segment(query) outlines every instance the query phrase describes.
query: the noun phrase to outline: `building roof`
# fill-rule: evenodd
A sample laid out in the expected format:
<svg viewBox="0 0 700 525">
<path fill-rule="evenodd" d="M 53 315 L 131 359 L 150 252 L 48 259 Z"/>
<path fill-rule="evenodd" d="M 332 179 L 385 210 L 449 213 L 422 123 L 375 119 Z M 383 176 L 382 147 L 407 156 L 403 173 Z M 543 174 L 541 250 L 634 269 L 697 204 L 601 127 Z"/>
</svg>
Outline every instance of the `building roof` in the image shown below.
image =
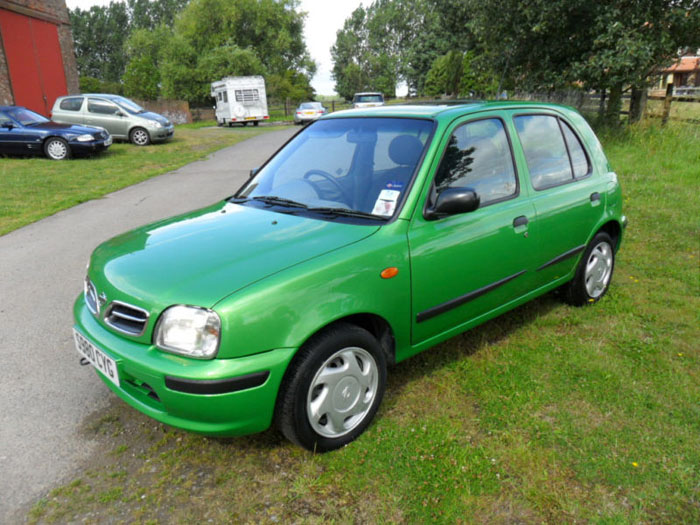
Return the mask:
<svg viewBox="0 0 700 525">
<path fill-rule="evenodd" d="M 682 73 L 695 71 L 700 70 L 700 56 L 687 56 L 682 58 L 670 66 L 662 70 L 665 73 Z"/>
</svg>

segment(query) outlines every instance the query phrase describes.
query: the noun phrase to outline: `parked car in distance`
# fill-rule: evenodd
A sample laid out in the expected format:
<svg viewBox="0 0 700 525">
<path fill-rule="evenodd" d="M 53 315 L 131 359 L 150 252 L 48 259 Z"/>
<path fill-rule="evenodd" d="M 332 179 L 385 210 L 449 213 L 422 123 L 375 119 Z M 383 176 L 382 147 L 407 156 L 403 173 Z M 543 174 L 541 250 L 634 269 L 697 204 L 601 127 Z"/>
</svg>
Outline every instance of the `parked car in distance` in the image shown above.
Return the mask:
<svg viewBox="0 0 700 525">
<path fill-rule="evenodd" d="M 375 107 L 384 105 L 384 98 L 382 93 L 376 92 L 364 92 L 362 93 L 355 93 L 353 97 L 352 103 L 352 107 L 356 109 L 359 108 L 364 108 Z"/>
<path fill-rule="evenodd" d="M 319 118 L 328 112 L 326 108 L 319 102 L 304 102 L 299 105 L 295 112 L 294 121 L 295 124 L 301 124 L 311 122 Z"/>
<path fill-rule="evenodd" d="M 377 411 L 387 382 L 388 367 L 556 288 L 574 306 L 598 302 L 608 290 L 625 225 L 620 186 L 592 129 L 577 111 L 559 105 L 497 101 L 448 106 L 393 106 L 333 113 L 305 127 L 247 180 L 235 195 L 208 207 L 124 233 L 97 247 L 89 261 L 84 291 L 74 304 L 74 337 L 80 356 L 92 363 L 105 383 L 128 404 L 163 423 L 207 435 L 229 436 L 262 431 L 274 423 L 288 439 L 312 451 L 329 451 L 351 442 L 367 428 Z"/>
<path fill-rule="evenodd" d="M 111 145 L 112 139 L 107 131 L 98 127 L 63 124 L 54 122 L 26 108 L 19 106 L 0 106 L 0 153 L 20 155 L 44 155 L 50 159 L 57 160 L 62 160 L 75 155 L 95 153 L 105 150 Z"/>
<path fill-rule="evenodd" d="M 143 147 L 153 142 L 165 141 L 174 135 L 174 126 L 167 118 L 156 113 L 147 111 L 134 102 L 122 96 L 109 94 L 80 94 L 60 97 L 56 100 L 51 113 L 52 119 L 57 122 L 99 126 L 105 128 L 115 139 L 126 140 Z"/>
</svg>

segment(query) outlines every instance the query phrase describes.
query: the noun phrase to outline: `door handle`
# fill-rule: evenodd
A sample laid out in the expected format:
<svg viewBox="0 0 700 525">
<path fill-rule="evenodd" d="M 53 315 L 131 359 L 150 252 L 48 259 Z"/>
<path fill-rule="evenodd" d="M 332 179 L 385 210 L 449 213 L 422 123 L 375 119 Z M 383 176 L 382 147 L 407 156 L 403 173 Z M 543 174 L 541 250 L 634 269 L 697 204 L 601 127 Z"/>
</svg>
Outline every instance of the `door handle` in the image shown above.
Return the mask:
<svg viewBox="0 0 700 525">
<path fill-rule="evenodd" d="M 527 225 L 529 221 L 527 217 L 523 215 L 522 216 L 516 217 L 513 221 L 513 227 L 517 228 L 518 227 Z"/>
<path fill-rule="evenodd" d="M 599 192 L 595 192 L 591 194 L 590 197 L 591 202 L 601 201 L 600 200 L 601 197 Z"/>
</svg>

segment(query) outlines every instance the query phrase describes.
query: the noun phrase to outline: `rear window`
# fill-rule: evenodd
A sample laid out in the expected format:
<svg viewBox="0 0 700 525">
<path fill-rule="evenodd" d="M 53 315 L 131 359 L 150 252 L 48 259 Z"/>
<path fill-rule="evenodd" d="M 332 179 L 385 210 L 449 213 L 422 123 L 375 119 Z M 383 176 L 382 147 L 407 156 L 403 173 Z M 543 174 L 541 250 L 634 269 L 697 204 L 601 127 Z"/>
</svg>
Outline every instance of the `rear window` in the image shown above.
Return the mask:
<svg viewBox="0 0 700 525">
<path fill-rule="evenodd" d="M 70 97 L 72 98 L 67 98 L 61 101 L 60 105 L 60 109 L 68 111 L 78 111 L 81 109 L 83 102 L 83 97 Z"/>
<path fill-rule="evenodd" d="M 355 95 L 354 99 L 353 101 L 357 103 L 366 103 L 379 102 L 383 102 L 383 95 L 379 94 L 369 94 L 365 95 Z"/>
<path fill-rule="evenodd" d="M 259 100 L 259 94 L 257 89 L 245 89 L 241 90 L 235 90 L 235 96 L 236 102 L 254 102 Z"/>
</svg>

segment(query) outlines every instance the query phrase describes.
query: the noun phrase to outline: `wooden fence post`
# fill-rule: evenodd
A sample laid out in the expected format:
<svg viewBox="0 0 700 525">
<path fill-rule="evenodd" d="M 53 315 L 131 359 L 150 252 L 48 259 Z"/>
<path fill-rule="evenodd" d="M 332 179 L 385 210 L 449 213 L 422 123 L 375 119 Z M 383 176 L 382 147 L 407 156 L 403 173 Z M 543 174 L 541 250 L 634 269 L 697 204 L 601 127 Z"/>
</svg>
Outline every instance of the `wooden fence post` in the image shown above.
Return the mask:
<svg viewBox="0 0 700 525">
<path fill-rule="evenodd" d="M 667 84 L 666 93 L 664 101 L 662 120 L 662 126 L 665 126 L 668 121 L 670 113 L 671 105 L 673 97 L 673 83 L 671 82 Z"/>
<path fill-rule="evenodd" d="M 284 110 L 285 108 L 285 116 L 286 118 L 289 114 L 289 105 L 290 101 L 289 98 L 286 98 L 285 101 Z"/>
<path fill-rule="evenodd" d="M 334 99 L 331 103 L 332 108 L 331 111 L 331 112 L 335 112 L 335 101 Z"/>
</svg>

